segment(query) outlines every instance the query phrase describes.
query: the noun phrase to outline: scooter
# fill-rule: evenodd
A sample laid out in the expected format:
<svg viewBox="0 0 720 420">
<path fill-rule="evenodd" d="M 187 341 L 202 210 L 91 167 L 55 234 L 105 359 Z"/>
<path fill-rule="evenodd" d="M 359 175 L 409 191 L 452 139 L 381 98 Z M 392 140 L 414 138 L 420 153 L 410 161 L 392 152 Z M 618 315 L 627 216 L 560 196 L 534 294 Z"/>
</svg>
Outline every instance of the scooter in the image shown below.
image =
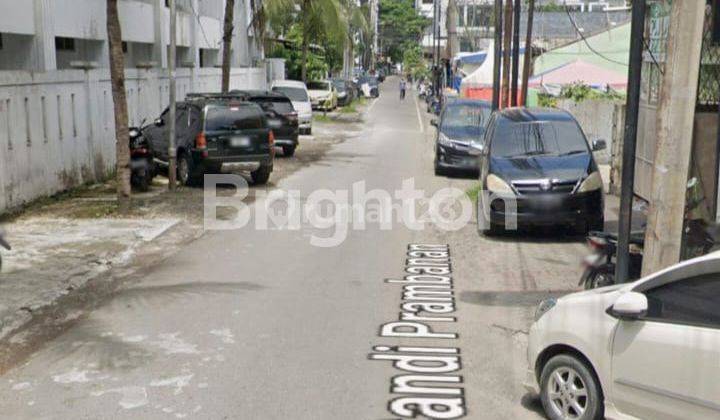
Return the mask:
<svg viewBox="0 0 720 420">
<path fill-rule="evenodd" d="M 587 243 L 592 252 L 582 260 L 583 272 L 579 284 L 587 290 L 608 286 L 615 284 L 615 275 L 618 234 L 595 231 L 590 231 L 587 238 Z M 639 279 L 641 275 L 644 240 L 644 231 L 636 231 L 631 233 L 630 240 L 630 255 L 628 276 L 630 280 Z"/>
<path fill-rule="evenodd" d="M 0 247 L 4 248 L 7 250 L 11 250 L 11 246 L 8 243 L 4 238 L 4 232 L 2 231 L 0 231 Z M 2 256 L 0 253 L 0 272 L 2 268 Z"/>
<path fill-rule="evenodd" d="M 150 185 L 157 172 L 156 169 L 151 148 L 149 143 L 143 134 L 145 127 L 145 120 L 144 119 L 139 127 L 129 127 L 129 139 L 131 162 L 131 185 L 140 191 L 144 192 L 149 190 Z"/>
</svg>

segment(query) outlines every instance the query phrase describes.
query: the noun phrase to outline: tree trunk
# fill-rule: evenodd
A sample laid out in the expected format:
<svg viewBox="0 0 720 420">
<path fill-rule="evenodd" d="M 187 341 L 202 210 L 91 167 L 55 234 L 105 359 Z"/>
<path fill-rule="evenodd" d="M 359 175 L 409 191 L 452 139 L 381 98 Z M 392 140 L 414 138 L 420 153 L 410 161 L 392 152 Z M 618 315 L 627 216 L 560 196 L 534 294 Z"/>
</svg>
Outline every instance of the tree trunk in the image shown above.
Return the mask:
<svg viewBox="0 0 720 420">
<path fill-rule="evenodd" d="M 528 14 L 524 61 L 521 91 L 521 100 L 520 104 L 523 106 L 527 106 L 528 85 L 529 77 L 532 72 L 533 55 L 532 46 L 533 23 L 534 17 L 535 0 L 529 0 L 528 5 Z"/>
<path fill-rule="evenodd" d="M 510 106 L 510 80 L 511 58 L 511 50 L 513 23 L 513 0 L 506 0 L 504 21 L 503 38 L 503 49 L 502 83 L 501 88 L 502 96 L 500 108 L 504 108 Z"/>
<path fill-rule="evenodd" d="M 234 8 L 235 0 L 226 0 L 226 4 L 224 20 L 223 37 L 222 77 L 222 81 L 221 92 L 226 93 L 229 91 L 230 71 L 232 48 L 232 41 L 234 26 L 233 27 L 234 15 Z"/>
<path fill-rule="evenodd" d="M 302 19 L 303 32 L 302 36 L 301 69 L 301 78 L 303 82 L 307 82 L 307 67 L 309 44 L 309 36 L 308 31 L 309 21 L 310 7 L 310 0 L 303 0 L 301 13 Z"/>
<path fill-rule="evenodd" d="M 122 48 L 122 38 L 117 5 L 117 0 L 107 0 L 107 29 L 109 45 L 109 56 L 112 91 L 114 107 L 116 146 L 116 174 L 118 206 L 121 212 L 129 210 L 131 191 L 130 178 L 131 174 L 130 169 L 129 133 L 128 126 L 128 110 L 126 98 L 124 75 L 124 58 Z"/>
</svg>

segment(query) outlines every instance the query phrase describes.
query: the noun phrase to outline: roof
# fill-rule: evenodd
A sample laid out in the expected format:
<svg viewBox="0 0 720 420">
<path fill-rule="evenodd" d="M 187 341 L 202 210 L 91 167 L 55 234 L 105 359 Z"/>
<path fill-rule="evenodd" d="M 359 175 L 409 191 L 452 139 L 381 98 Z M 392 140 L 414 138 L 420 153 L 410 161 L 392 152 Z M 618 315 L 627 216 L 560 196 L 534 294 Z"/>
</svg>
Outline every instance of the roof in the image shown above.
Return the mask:
<svg viewBox="0 0 720 420">
<path fill-rule="evenodd" d="M 529 80 L 529 87 L 538 87 L 542 85 L 559 85 L 561 86 L 579 82 L 592 87 L 605 89 L 608 85 L 614 89 L 625 90 L 627 86 L 627 75 L 578 59 L 560 66 L 535 75 Z"/>
<path fill-rule="evenodd" d="M 512 108 L 506 108 L 498 111 L 500 116 L 506 119 L 516 122 L 554 121 L 569 121 L 573 120 L 572 115 L 563 110 L 552 108 L 536 108 L 514 107 Z"/>
<path fill-rule="evenodd" d="M 536 74 L 542 73 L 579 59 L 591 64 L 622 74 L 627 74 L 628 66 L 630 39 L 630 24 L 626 23 L 604 32 L 586 37 L 587 44 L 581 39 L 542 54 L 534 60 L 534 69 Z M 588 44 L 593 48 L 588 48 Z"/>
<path fill-rule="evenodd" d="M 272 86 L 275 87 L 299 87 L 306 88 L 306 84 L 304 82 L 295 80 L 275 80 L 277 81 L 273 81 Z"/>
<path fill-rule="evenodd" d="M 486 107 L 492 107 L 492 103 L 488 101 L 478 100 L 477 99 L 461 98 L 456 97 L 454 98 L 448 98 L 447 106 L 454 105 L 478 105 Z"/>
</svg>

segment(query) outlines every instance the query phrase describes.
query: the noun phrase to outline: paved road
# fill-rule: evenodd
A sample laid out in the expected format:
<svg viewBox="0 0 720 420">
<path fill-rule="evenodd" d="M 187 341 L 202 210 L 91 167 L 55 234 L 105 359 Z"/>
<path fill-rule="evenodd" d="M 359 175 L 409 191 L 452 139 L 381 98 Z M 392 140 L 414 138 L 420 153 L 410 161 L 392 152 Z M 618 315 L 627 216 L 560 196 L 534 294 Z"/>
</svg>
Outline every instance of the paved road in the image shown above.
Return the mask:
<svg viewBox="0 0 720 420">
<path fill-rule="evenodd" d="M 536 302 L 550 291 L 562 293 L 573 288 L 583 247 L 578 242 L 544 232 L 489 240 L 478 236 L 472 223 L 453 233 L 430 227 L 417 231 L 396 224 L 389 231 L 370 224 L 366 230 L 350 230 L 340 246 L 325 248 L 310 245 L 310 236 L 330 233 L 305 226 L 299 230 L 258 230 L 248 227 L 239 230 L 210 232 L 158 266 L 79 321 L 72 329 L 48 343 L 26 362 L 0 379 L 0 416 L 13 419 L 82 418 L 384 419 L 399 418 L 388 411 L 388 402 L 403 395 L 390 393 L 391 378 L 402 373 L 387 360 L 368 360 L 376 345 L 454 347 L 461 351 L 461 386 L 467 418 L 539 418 L 537 402 L 523 391 L 525 333 Z M 399 190 L 403 180 L 413 178 L 416 185 L 431 193 L 449 185 L 466 191 L 473 180 L 435 177 L 432 172 L 432 132 L 411 91 L 404 103 L 397 98 L 397 80 L 389 79 L 383 86 L 383 96 L 371 106 L 364 129 L 330 151 L 323 160 L 284 179 L 276 188 L 297 190 L 304 200 L 319 187 L 334 190 L 350 189 L 354 182 L 365 181 L 367 189 Z M 451 253 L 457 323 L 428 323 L 436 331 L 459 333 L 459 339 L 379 338 L 381 324 L 399 320 L 402 286 L 383 282 L 387 278 L 401 278 L 404 274 L 408 245 L 420 243 L 448 244 Z"/>
</svg>

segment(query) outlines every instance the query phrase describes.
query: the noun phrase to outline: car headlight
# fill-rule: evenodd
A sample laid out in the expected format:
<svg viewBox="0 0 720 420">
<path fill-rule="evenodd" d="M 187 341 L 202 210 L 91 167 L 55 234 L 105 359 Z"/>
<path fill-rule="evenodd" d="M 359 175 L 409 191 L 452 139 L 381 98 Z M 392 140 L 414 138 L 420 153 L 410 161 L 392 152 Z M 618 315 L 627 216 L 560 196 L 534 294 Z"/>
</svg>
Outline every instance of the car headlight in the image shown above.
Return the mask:
<svg viewBox="0 0 720 420">
<path fill-rule="evenodd" d="M 492 174 L 489 174 L 486 179 L 487 190 L 494 193 L 498 194 L 507 195 L 515 195 L 513 190 L 508 183 L 507 184 L 504 180 L 497 176 Z"/>
<path fill-rule="evenodd" d="M 601 176 L 599 172 L 600 171 L 596 171 L 592 173 L 584 180 L 583 180 L 577 190 L 578 193 L 582 193 L 594 191 L 603 188 L 603 184 Z"/>
<path fill-rule="evenodd" d="M 453 148 L 454 144 L 452 140 L 446 135 L 442 133 L 439 133 L 438 138 L 438 143 L 443 146 Z"/>
<path fill-rule="evenodd" d="M 537 307 L 535 312 L 534 319 L 536 322 L 546 313 L 554 307 L 555 307 L 557 303 L 557 299 L 553 298 L 548 298 L 541 301 Z"/>
</svg>

